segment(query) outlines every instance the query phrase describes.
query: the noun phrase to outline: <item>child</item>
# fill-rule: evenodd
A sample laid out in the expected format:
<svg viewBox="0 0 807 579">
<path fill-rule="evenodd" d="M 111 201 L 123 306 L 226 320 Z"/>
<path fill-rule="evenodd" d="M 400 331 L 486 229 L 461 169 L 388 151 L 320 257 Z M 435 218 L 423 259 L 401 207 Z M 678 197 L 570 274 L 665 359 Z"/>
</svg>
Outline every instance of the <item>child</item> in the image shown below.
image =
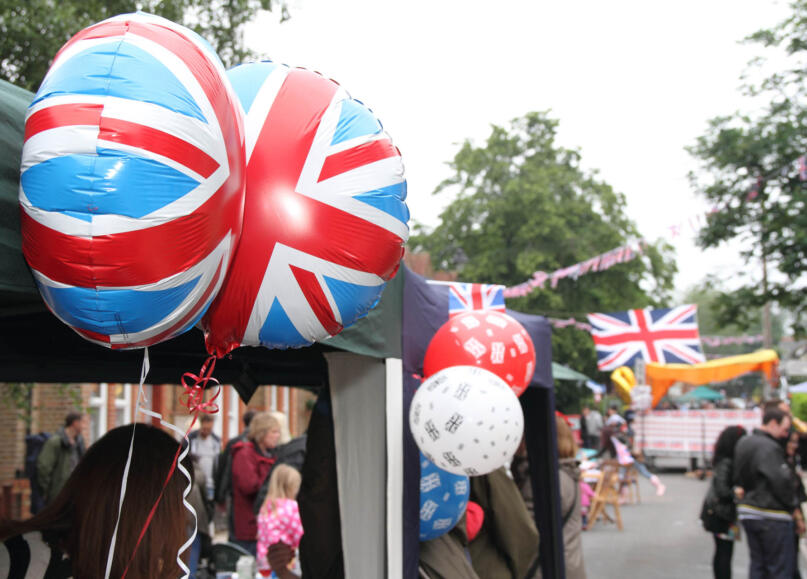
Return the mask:
<svg viewBox="0 0 807 579">
<path fill-rule="evenodd" d="M 582 526 L 585 531 L 587 527 L 587 517 L 591 501 L 595 494 L 590 485 L 581 478 L 579 482 L 580 487 L 581 503 Z"/>
<path fill-rule="evenodd" d="M 266 558 L 269 546 L 278 542 L 285 543 L 295 550 L 298 548 L 303 532 L 296 499 L 301 483 L 300 473 L 292 467 L 284 464 L 280 464 L 275 466 L 270 476 L 269 488 L 264 502 L 259 512 L 257 520 L 258 528 L 257 559 L 259 567 L 264 571 L 269 567 Z"/>
</svg>

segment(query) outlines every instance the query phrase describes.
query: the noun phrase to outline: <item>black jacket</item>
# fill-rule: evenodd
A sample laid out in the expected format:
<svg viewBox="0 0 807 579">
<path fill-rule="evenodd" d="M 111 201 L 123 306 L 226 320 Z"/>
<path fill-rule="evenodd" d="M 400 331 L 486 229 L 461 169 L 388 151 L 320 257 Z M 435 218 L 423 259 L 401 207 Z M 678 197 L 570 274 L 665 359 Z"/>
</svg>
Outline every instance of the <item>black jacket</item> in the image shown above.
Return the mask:
<svg viewBox="0 0 807 579">
<path fill-rule="evenodd" d="M 734 484 L 743 487 L 745 494 L 741 503 L 758 509 L 791 512 L 798 506 L 797 498 L 790 469 L 785 457 L 785 452 L 780 443 L 767 433 L 759 429 L 755 429 L 752 435 L 742 438 L 737 445 L 734 458 Z"/>
<path fill-rule="evenodd" d="M 712 486 L 716 502 L 714 509 L 720 517 L 729 523 L 735 523 L 737 516 L 732 482 L 733 470 L 733 460 L 727 457 L 722 459 L 715 465 L 713 473 Z"/>
</svg>

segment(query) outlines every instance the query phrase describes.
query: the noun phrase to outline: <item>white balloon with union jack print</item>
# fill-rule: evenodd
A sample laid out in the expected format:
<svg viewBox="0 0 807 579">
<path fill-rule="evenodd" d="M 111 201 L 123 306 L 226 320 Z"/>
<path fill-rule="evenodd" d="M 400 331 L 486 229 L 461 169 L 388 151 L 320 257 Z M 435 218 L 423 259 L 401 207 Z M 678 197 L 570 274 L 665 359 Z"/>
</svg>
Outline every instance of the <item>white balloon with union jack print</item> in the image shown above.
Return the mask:
<svg viewBox="0 0 807 579">
<path fill-rule="evenodd" d="M 434 374 L 423 382 L 412 399 L 409 417 L 410 430 L 419 449 L 439 468 L 458 475 L 476 476 L 486 474 L 510 462 L 522 438 L 524 423 L 523 414 L 517 396 L 506 382 L 490 371 L 474 366 L 452 366 Z"/>
<path fill-rule="evenodd" d="M 200 37 L 189 29 L 159 17 L 139 12 L 114 17 L 79 31 L 58 53 L 27 113 L 19 195 L 23 251 L 49 310 L 87 340 L 112 348 L 140 348 L 169 339 L 195 326 L 220 288 L 240 234 L 244 195 L 244 134 L 236 97 L 214 50 Z"/>
</svg>

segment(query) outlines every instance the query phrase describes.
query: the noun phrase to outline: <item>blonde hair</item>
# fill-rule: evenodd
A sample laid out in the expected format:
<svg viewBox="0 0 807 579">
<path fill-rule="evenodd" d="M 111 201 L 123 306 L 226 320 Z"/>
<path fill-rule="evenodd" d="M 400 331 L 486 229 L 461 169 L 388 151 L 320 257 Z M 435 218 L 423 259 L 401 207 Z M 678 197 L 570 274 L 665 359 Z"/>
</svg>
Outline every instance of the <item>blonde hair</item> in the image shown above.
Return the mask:
<svg viewBox="0 0 807 579">
<path fill-rule="evenodd" d="M 280 430 L 281 428 L 280 424 L 276 417 L 272 416 L 269 412 L 259 412 L 254 416 L 250 422 L 247 437 L 250 441 L 257 443 L 262 440 L 266 433 L 271 430 L 276 429 Z"/>
<path fill-rule="evenodd" d="M 559 459 L 570 458 L 575 458 L 578 452 L 578 448 L 571 429 L 564 419 L 556 414 L 557 441 L 558 443 L 558 455 Z"/>
<path fill-rule="evenodd" d="M 276 505 L 275 501 L 282 498 L 289 499 L 296 499 L 301 483 L 301 474 L 294 468 L 285 464 L 278 464 L 273 469 L 270 478 L 267 494 L 262 507 L 270 512 L 274 512 Z"/>
<path fill-rule="evenodd" d="M 288 422 L 286 414 L 280 411 L 269 411 L 269 414 L 276 418 L 279 424 L 281 433 L 280 438 L 278 444 L 282 445 L 288 443 L 291 439 L 291 435 L 288 426 Z"/>
</svg>

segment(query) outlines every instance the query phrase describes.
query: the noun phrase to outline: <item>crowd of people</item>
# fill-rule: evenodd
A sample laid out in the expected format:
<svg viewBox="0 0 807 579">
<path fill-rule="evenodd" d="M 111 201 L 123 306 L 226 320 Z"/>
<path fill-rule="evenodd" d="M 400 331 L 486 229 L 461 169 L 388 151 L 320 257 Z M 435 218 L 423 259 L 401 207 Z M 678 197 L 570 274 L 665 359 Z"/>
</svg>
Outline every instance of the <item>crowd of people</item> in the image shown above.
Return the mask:
<svg viewBox="0 0 807 579">
<path fill-rule="evenodd" d="M 800 474 L 800 434 L 792 429 L 793 419 L 789 406 L 782 401 L 774 400 L 763 404 L 762 424 L 749 433 L 739 426 L 730 426 L 722 431 L 715 444 L 713 456 L 713 476 L 701 510 L 701 520 L 705 530 L 713 534 L 715 546 L 713 558 L 713 571 L 715 579 L 730 579 L 733 544 L 741 538 L 741 527 L 744 532 L 750 553 L 750 579 L 801 577 L 797 563 L 799 538 L 805 534 L 804 516 L 801 506 L 807 498 Z"/>
<path fill-rule="evenodd" d="M 25 521 L 0 524 L 0 569 L 8 568 L 10 577 L 104 577 L 109 566 L 111 576 L 157 577 L 181 577 L 177 553 L 197 529 L 190 551 L 182 556 L 195 578 L 200 560 L 210 553 L 216 511 L 226 512 L 228 539 L 255 558 L 262 575 L 290 579 L 299 577 L 296 553 L 303 531 L 296 499 L 300 487 L 306 435 L 291 440 L 283 413 L 246 411 L 243 416 L 244 430 L 222 449 L 219 437 L 213 431 L 213 417 L 202 414 L 199 428 L 189 433 L 184 468 L 192 474 L 193 484 L 187 498 L 196 514 L 195 518 L 184 506 L 182 498 L 187 482 L 183 476 L 171 476 L 166 483 L 166 468 L 172 464 L 181 444 L 163 430 L 144 424 L 122 426 L 111 430 L 87 450 L 81 434 L 88 418 L 78 413 L 68 413 L 63 427 L 43 444 L 36 460 L 36 477 L 33 482 L 43 497 L 44 507 Z M 125 471 L 127 488 L 137 492 L 127 492 L 118 516 Z M 109 563 L 105 557 L 114 536 L 115 542 Z"/>
<path fill-rule="evenodd" d="M 114 428 L 87 449 L 81 433 L 86 425 L 86 415 L 68 413 L 63 427 L 46 441 L 37 457 L 36 479 L 46 505 L 29 520 L 0 524 L 0 562 L 21 577 L 101 577 L 108 571 L 114 576 L 175 577 L 180 575 L 179 551 L 196 527 L 197 533 L 188 555 L 182 555 L 195 577 L 198 562 L 211 546 L 216 514 L 226 513 L 228 539 L 255 558 L 260 572 L 286 579 L 301 577 L 296 555 L 304 531 L 297 502 L 306 445 L 305 435 L 291 440 L 283 413 L 246 411 L 243 431 L 223 448 L 209 416 L 202 416 L 199 428 L 189 434 L 184 467 L 195 474 L 188 499 L 197 515 L 195 522 L 182 503 L 186 480 L 175 475 L 165 482 L 165 464 L 171 464 L 181 444 L 159 428 L 140 424 Z M 744 534 L 750 551 L 750 578 L 800 577 L 797 564 L 799 538 L 806 532 L 801 505 L 807 498 L 800 474 L 800 435 L 792 429 L 793 418 L 786 403 L 772 400 L 763 406 L 762 424 L 751 432 L 738 425 L 723 429 L 714 446 L 711 480 L 701 513 L 702 526 L 714 537 L 713 571 L 716 579 L 730 578 L 734 544 Z M 465 517 L 449 534 L 421 545 L 420 571 L 425 578 L 539 576 L 538 535 L 532 517 L 532 488 L 524 445 L 509 466 L 471 480 L 471 498 Z M 581 475 L 579 446 L 565 417 L 556 416 L 559 464 L 560 500 L 566 577 L 586 578 L 581 536 L 592 491 Z M 665 485 L 648 470 L 634 444 L 633 416 L 609 406 L 604 417 L 588 406 L 581 416 L 581 438 L 591 460 L 612 460 L 622 469 L 634 467 L 664 495 Z M 138 492 L 127 492 L 120 510 L 122 473 L 128 472 L 127 485 Z M 116 542 L 108 561 L 105 555 L 114 536 Z M 126 465 L 132 439 L 131 463 Z M 145 519 L 154 506 L 149 526 Z"/>
<path fill-rule="evenodd" d="M 220 440 L 213 432 L 213 418 L 208 415 L 202 416 L 200 428 L 189 435 L 189 450 L 196 470 L 201 474 L 196 484 L 203 499 L 195 511 L 204 510 L 212 517 L 215 508 L 226 510 L 229 543 L 239 546 L 256 559 L 258 569 L 267 576 L 272 572 L 281 578 L 299 576 L 296 553 L 303 531 L 296 500 L 301 480 L 300 472 L 305 451 L 305 435 L 292 440 L 288 430 L 285 415 L 279 412 L 256 412 L 248 409 L 243 416 L 244 430 L 222 449 Z M 200 556 L 206 553 L 205 546 L 210 544 L 210 524 L 199 524 L 198 549 L 192 552 L 189 563 L 193 572 Z M 285 547 L 269 548 L 281 542 Z"/>
</svg>

